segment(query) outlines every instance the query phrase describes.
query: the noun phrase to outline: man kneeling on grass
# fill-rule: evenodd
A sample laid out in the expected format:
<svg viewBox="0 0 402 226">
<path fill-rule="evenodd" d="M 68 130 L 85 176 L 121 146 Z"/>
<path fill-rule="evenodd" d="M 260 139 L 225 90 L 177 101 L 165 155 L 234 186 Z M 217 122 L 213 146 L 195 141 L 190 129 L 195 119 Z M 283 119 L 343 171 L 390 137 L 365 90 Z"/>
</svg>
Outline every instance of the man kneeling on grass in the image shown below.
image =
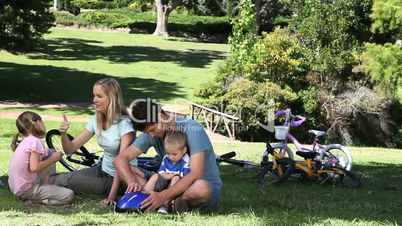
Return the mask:
<svg viewBox="0 0 402 226">
<path fill-rule="evenodd" d="M 218 206 L 222 181 L 221 181 L 214 151 L 211 143 L 202 126 L 197 122 L 193 120 L 179 117 L 175 118 L 173 115 L 163 111 L 160 106 L 149 99 L 144 100 L 134 101 L 131 107 L 131 114 L 134 124 L 135 129 L 143 132 L 131 145 L 117 156 L 114 162 L 117 170 L 122 179 L 127 185 L 127 192 L 144 190 L 142 186 L 130 169 L 129 162 L 148 150 L 150 147 L 154 147 L 158 153 L 166 154 L 163 140 L 167 132 L 172 131 L 179 131 L 185 134 L 187 142 L 188 151 L 190 154 L 190 172 L 176 183 L 167 189 L 160 192 L 151 192 L 150 196 L 142 203 L 142 207 L 149 211 L 153 211 L 173 200 L 173 212 L 180 212 L 195 208 L 199 208 L 203 210 L 215 210 Z"/>
</svg>

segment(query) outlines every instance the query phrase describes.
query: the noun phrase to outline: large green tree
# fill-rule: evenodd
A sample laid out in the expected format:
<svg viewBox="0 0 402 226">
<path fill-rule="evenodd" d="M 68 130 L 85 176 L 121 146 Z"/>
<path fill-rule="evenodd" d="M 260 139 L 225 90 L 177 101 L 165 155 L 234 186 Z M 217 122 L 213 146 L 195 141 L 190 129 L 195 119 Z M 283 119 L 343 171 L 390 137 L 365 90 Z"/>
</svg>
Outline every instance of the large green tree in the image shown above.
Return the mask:
<svg viewBox="0 0 402 226">
<path fill-rule="evenodd" d="M 2 0 L 0 3 L 0 48 L 19 51 L 28 50 L 32 49 L 42 36 L 43 34 L 48 32 L 50 27 L 53 26 L 54 16 L 49 11 L 49 1 L 45 0 L 32 0 L 28 1 L 20 0 Z"/>
<path fill-rule="evenodd" d="M 303 69 L 302 52 L 297 39 L 284 29 L 277 29 L 273 32 L 268 34 L 264 33 L 261 37 L 257 35 L 256 19 L 255 8 L 251 0 L 240 0 L 239 13 L 232 21 L 233 27 L 232 35 L 229 40 L 230 46 L 230 55 L 226 61 L 225 65 L 221 67 L 215 80 L 210 82 L 197 91 L 197 95 L 201 97 L 205 98 L 204 104 L 214 107 L 219 106 L 219 110 L 241 117 L 242 125 L 237 133 L 240 139 L 254 140 L 262 138 L 259 122 L 266 123 L 271 113 L 276 109 L 293 102 L 297 99 L 295 91 L 302 82 Z"/>
<path fill-rule="evenodd" d="M 312 0 L 296 0 L 294 8 L 295 16 L 291 24 L 293 29 L 297 32 L 304 47 L 308 50 L 309 56 L 308 57 L 311 69 L 325 76 L 334 74 L 338 75 L 342 73 L 347 66 L 353 63 L 353 58 L 352 51 L 361 44 L 361 36 L 369 31 L 369 12 L 371 8 L 371 0 L 338 0 L 334 1 Z"/>
<path fill-rule="evenodd" d="M 373 23 L 371 27 L 371 30 L 376 33 L 387 34 L 391 38 L 384 45 L 372 43 L 366 44 L 366 50 L 363 54 L 363 65 L 365 70 L 380 90 L 386 95 L 392 98 L 397 98 L 402 103 L 402 45 L 401 41 L 402 37 L 402 1 L 398 0 L 375 0 L 371 16 Z"/>
<path fill-rule="evenodd" d="M 397 44 L 386 43 L 385 45 L 367 44 L 365 53 L 363 55 L 363 65 L 366 71 L 374 82 L 382 91 L 385 95 L 394 98 L 398 98 L 402 103 L 402 46 Z"/>
<path fill-rule="evenodd" d="M 392 33 L 393 38 L 398 39 L 402 39 L 402 0 L 374 0 L 374 3 L 372 11 L 371 17 L 373 21 L 371 28 L 373 32 L 384 33 Z"/>
</svg>

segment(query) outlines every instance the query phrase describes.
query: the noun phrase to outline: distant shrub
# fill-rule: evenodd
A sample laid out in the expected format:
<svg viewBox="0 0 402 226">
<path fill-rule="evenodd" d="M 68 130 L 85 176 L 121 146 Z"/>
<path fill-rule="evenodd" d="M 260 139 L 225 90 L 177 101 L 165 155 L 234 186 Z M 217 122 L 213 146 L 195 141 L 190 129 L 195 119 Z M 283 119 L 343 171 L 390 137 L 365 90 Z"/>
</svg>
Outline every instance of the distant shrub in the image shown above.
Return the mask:
<svg viewBox="0 0 402 226">
<path fill-rule="evenodd" d="M 126 22 L 131 19 L 130 18 L 124 14 L 115 13 L 106 11 L 94 11 L 92 12 L 84 13 L 82 17 L 89 23 L 87 24 L 98 26 L 113 27 L 120 26 L 122 22 Z"/>
<path fill-rule="evenodd" d="M 152 11 L 141 12 L 138 10 L 127 9 L 109 9 L 84 12 L 77 16 L 64 12 L 54 12 L 56 19 L 56 24 L 67 26 L 90 26 L 112 28 L 130 28 L 132 31 L 144 33 L 152 33 L 156 26 L 155 22 L 156 14 Z M 217 34 L 221 34 L 225 36 L 229 35 L 232 27 L 229 23 L 227 17 L 196 16 L 194 15 L 185 15 L 173 12 L 169 18 L 169 30 L 174 34 L 186 33 L 186 35 L 193 36 L 205 36 Z"/>
<path fill-rule="evenodd" d="M 71 3 L 81 8 L 88 9 L 107 9 L 116 8 L 116 3 L 113 1 L 92 0 L 91 0 L 72 0 Z"/>
<path fill-rule="evenodd" d="M 82 26 L 84 27 L 89 25 L 89 22 L 80 15 L 76 16 L 72 15 L 72 14 L 65 11 L 57 11 L 53 12 L 55 16 L 55 23 L 59 25 L 67 26 L 71 26 L 75 25 L 78 26 Z"/>
</svg>

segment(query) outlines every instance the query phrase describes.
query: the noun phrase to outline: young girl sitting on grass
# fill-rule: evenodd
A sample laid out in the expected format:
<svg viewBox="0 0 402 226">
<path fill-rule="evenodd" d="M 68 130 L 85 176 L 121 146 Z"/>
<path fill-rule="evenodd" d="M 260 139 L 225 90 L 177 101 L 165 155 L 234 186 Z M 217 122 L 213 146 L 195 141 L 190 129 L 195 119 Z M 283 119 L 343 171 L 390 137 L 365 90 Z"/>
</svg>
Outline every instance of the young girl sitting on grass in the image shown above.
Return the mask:
<svg viewBox="0 0 402 226">
<path fill-rule="evenodd" d="M 42 138 L 46 135 L 44 124 L 40 116 L 34 112 L 26 111 L 17 117 L 16 124 L 18 132 L 14 137 L 10 147 L 14 152 L 9 164 L 9 177 L 8 181 L 10 190 L 21 200 L 27 203 L 38 203 L 48 205 L 63 205 L 72 203 L 74 195 L 73 191 L 69 189 L 54 185 L 48 184 L 47 181 L 49 175 L 45 175 L 54 164 L 61 159 L 62 154 L 59 152 L 54 152 L 46 149 L 42 142 Z M 23 138 L 19 142 L 19 137 Z"/>
</svg>

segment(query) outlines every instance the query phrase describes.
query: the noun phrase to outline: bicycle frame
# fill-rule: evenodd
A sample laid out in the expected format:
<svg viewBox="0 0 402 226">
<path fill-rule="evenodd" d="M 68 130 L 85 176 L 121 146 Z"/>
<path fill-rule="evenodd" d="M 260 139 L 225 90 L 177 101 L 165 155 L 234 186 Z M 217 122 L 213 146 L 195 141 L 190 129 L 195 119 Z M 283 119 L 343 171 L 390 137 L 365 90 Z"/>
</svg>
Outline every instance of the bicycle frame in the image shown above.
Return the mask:
<svg viewBox="0 0 402 226">
<path fill-rule="evenodd" d="M 306 159 L 302 161 L 296 161 L 295 164 L 295 169 L 300 170 L 301 170 L 309 177 L 317 177 L 325 173 L 334 173 L 334 170 L 338 172 L 338 173 L 342 173 L 341 171 L 335 168 L 327 169 L 315 169 L 313 165 L 314 163 L 312 159 Z"/>
<path fill-rule="evenodd" d="M 292 134 L 288 133 L 287 138 L 283 141 L 280 143 L 282 144 L 284 148 L 288 147 L 288 140 L 295 145 L 296 149 L 301 152 L 311 151 L 316 152 L 321 155 L 320 150 L 322 150 L 326 147 L 325 146 L 320 144 L 317 137 L 315 137 L 313 143 L 311 144 L 303 144 L 298 141 Z"/>
</svg>

